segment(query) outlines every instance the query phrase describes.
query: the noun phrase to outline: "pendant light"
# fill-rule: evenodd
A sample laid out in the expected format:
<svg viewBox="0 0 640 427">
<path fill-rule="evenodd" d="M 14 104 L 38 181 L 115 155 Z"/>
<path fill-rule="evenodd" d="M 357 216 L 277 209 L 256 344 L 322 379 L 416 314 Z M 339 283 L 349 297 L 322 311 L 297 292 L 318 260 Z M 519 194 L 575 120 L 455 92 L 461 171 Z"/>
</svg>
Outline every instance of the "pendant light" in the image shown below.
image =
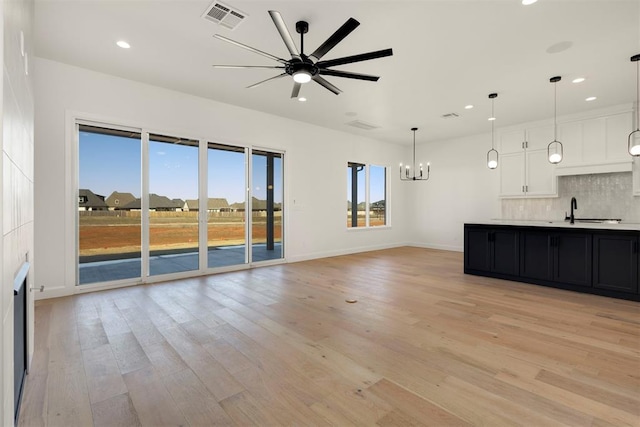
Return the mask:
<svg viewBox="0 0 640 427">
<path fill-rule="evenodd" d="M 550 82 L 554 84 L 554 140 L 548 144 L 547 150 L 548 154 L 548 161 L 553 164 L 557 164 L 561 162 L 563 158 L 563 144 L 557 140 L 557 83 L 561 80 L 561 76 L 551 77 Z"/>
<path fill-rule="evenodd" d="M 629 154 L 635 157 L 640 156 L 640 53 L 631 57 L 630 59 L 632 62 L 636 62 L 637 74 L 637 96 L 635 108 L 637 113 L 636 120 L 636 130 L 630 133 L 628 139 L 628 150 Z"/>
<path fill-rule="evenodd" d="M 416 171 L 415 154 L 416 149 L 415 136 L 415 132 L 419 129 L 416 127 L 410 129 L 413 133 L 413 167 L 414 171 L 412 176 L 410 176 L 410 171 L 411 167 L 407 164 L 404 168 L 404 174 L 403 171 L 403 165 L 404 164 L 400 163 L 400 179 L 404 181 L 410 181 L 425 180 L 425 181 L 429 179 L 430 171 L 430 165 L 431 164 L 427 163 L 427 174 L 425 179 L 423 176 L 423 166 L 421 162 L 419 165 L 419 175 L 416 175 Z"/>
<path fill-rule="evenodd" d="M 487 153 L 487 167 L 490 169 L 496 169 L 498 166 L 498 160 L 499 156 L 498 152 L 494 147 L 494 125 L 495 121 L 494 108 L 494 101 L 497 96 L 497 93 L 492 93 L 488 95 L 488 96 L 492 103 L 492 110 L 490 119 L 491 123 L 491 149 Z"/>
</svg>

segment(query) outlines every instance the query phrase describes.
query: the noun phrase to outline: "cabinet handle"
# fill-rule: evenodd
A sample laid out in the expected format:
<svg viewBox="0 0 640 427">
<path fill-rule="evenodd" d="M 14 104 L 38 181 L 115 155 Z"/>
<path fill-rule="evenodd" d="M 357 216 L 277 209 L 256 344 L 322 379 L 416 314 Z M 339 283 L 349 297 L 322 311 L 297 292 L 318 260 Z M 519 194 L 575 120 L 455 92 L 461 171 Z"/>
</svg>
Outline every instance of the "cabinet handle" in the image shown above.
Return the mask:
<svg viewBox="0 0 640 427">
<path fill-rule="evenodd" d="M 525 192 L 528 192 L 528 185 L 526 185 L 525 188 Z"/>
<path fill-rule="evenodd" d="M 637 240 L 633 242 L 633 252 L 637 254 L 639 251 L 639 244 Z"/>
<path fill-rule="evenodd" d="M 523 184 L 522 189 L 523 194 L 525 191 L 525 187 Z"/>
</svg>

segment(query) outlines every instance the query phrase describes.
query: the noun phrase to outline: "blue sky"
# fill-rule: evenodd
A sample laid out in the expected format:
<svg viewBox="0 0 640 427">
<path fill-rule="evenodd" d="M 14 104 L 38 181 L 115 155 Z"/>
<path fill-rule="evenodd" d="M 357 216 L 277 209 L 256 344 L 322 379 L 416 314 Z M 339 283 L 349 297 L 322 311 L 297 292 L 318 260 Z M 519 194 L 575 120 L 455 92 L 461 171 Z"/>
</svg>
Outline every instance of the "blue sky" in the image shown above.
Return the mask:
<svg viewBox="0 0 640 427">
<path fill-rule="evenodd" d="M 370 204 L 381 200 L 385 200 L 385 167 L 373 165 L 369 166 L 370 194 L 369 198 Z M 357 204 L 364 202 L 366 195 L 366 188 L 365 169 L 359 172 L 357 177 L 358 185 Z M 351 201 L 351 187 L 352 183 L 351 174 L 352 173 L 351 168 L 347 167 L 346 169 L 347 179 L 347 201 Z"/>
<path fill-rule="evenodd" d="M 114 191 L 131 193 L 136 197 L 140 197 L 141 189 L 141 143 L 139 139 L 98 134 L 87 132 L 80 132 L 79 169 L 79 187 L 89 189 L 95 193 L 107 197 Z M 198 147 L 153 141 L 149 141 L 149 191 L 169 198 L 194 199 L 198 198 Z M 209 197 L 225 198 L 230 203 L 240 202 L 245 200 L 245 161 L 243 153 L 210 149 L 208 161 L 208 189 Z M 259 199 L 266 199 L 266 156 L 253 155 L 253 195 Z M 276 179 L 274 190 L 276 202 L 282 202 L 282 181 L 276 177 L 282 176 L 282 159 L 276 158 L 274 168 Z"/>
</svg>

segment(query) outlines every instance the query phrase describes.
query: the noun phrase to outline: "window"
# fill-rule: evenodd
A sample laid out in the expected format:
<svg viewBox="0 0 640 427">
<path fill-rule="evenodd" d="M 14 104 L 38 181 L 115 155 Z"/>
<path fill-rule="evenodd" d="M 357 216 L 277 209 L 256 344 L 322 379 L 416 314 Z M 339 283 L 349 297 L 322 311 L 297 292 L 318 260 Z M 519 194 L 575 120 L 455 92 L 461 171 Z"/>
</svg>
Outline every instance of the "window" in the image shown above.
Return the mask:
<svg viewBox="0 0 640 427">
<path fill-rule="evenodd" d="M 347 169 L 347 228 L 387 226 L 387 210 L 386 167 L 382 166 L 368 165 L 362 163 L 352 162 L 348 162 Z"/>
</svg>

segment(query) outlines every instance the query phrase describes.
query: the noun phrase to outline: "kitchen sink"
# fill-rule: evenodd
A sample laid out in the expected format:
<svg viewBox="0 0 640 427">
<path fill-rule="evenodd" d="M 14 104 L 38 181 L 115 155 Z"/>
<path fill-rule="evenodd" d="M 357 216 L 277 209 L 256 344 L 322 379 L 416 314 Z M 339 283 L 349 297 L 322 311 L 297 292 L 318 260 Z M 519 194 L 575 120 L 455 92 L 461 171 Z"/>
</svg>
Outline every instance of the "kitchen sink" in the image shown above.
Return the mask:
<svg viewBox="0 0 640 427">
<path fill-rule="evenodd" d="M 578 223 L 603 223 L 616 224 L 622 221 L 621 219 L 617 218 L 575 218 L 575 222 Z M 565 219 L 566 222 L 569 219 Z"/>
</svg>

